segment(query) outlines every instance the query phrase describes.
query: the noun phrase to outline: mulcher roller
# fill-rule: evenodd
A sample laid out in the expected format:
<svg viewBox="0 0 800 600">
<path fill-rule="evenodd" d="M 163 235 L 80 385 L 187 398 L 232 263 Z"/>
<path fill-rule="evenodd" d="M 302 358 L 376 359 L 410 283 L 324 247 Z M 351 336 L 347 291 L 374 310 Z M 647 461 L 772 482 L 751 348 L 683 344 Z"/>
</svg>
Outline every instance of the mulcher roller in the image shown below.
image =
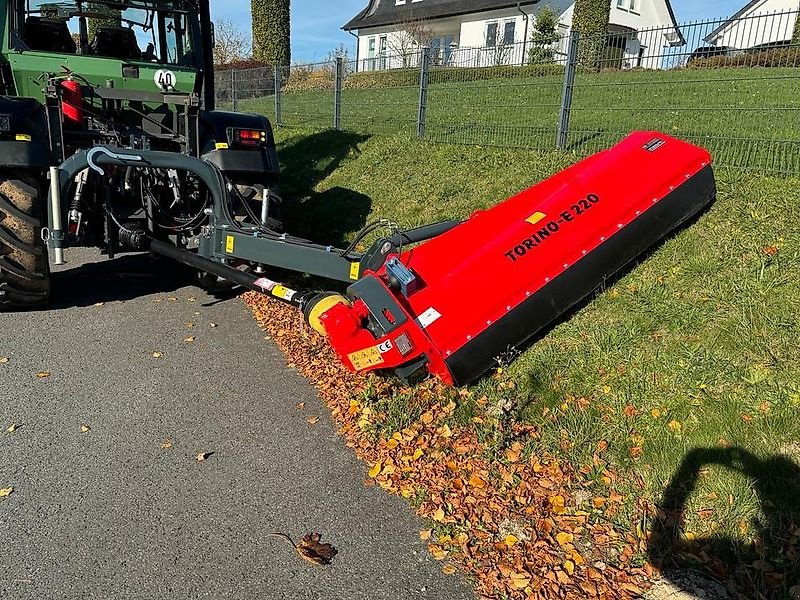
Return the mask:
<svg viewBox="0 0 800 600">
<path fill-rule="evenodd" d="M 449 384 L 464 385 L 475 380 L 506 357 L 510 357 L 543 334 L 609 280 L 707 208 L 715 200 L 716 190 L 710 155 L 704 149 L 656 132 L 635 132 L 614 147 L 589 158 L 490 209 L 477 212 L 453 229 L 398 255 L 391 256 L 379 270 L 367 274 L 349 287 L 346 298 L 322 297 L 306 311 L 324 332 L 343 363 L 355 372 L 393 369 L 409 381 L 432 374 Z"/>
</svg>

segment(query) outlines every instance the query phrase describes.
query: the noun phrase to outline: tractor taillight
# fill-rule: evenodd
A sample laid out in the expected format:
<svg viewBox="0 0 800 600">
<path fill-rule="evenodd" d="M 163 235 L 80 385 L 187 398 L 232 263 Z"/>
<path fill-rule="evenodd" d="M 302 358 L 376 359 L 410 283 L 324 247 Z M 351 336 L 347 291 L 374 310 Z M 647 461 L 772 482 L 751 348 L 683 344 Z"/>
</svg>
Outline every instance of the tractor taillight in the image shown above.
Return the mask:
<svg viewBox="0 0 800 600">
<path fill-rule="evenodd" d="M 237 129 L 233 131 L 234 143 L 243 146 L 258 146 L 267 142 L 267 131 L 261 130 Z"/>
</svg>

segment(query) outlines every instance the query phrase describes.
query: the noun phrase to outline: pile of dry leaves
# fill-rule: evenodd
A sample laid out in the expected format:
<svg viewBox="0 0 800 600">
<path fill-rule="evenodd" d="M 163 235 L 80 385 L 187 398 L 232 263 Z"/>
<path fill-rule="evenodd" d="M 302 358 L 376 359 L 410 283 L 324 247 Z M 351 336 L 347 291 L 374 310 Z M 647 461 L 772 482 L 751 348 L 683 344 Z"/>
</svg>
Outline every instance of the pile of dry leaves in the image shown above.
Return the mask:
<svg viewBox="0 0 800 600">
<path fill-rule="evenodd" d="M 343 368 L 323 338 L 306 328 L 298 311 L 251 292 L 244 297 L 260 324 L 286 354 L 291 364 L 313 383 L 328 406 L 347 443 L 369 467 L 369 481 L 392 493 L 417 502 L 419 514 L 435 522 L 433 529 L 420 532 L 434 558 L 442 560 L 445 574 L 462 570 L 474 578 L 478 595 L 489 598 L 639 598 L 653 572 L 649 565 L 637 568 L 631 560 L 645 544 L 639 535 L 617 532 L 603 516 L 623 499 L 614 489 L 614 473 L 606 472 L 602 477 L 607 486 L 603 497 L 589 496 L 589 511 L 575 498 L 588 496 L 589 481 L 583 474 L 549 456 L 538 456 L 524 452 L 526 436 L 536 434 L 530 427 L 517 426 L 515 439 L 499 458 L 491 461 L 473 426 L 454 426 L 451 417 L 460 398 L 459 393 L 429 381 L 415 389 L 416 399 L 427 407 L 410 427 L 376 437 L 372 428 L 386 417 L 363 401 L 368 388 L 372 397 L 390 393 L 389 385 L 377 378 L 353 375 Z"/>
</svg>

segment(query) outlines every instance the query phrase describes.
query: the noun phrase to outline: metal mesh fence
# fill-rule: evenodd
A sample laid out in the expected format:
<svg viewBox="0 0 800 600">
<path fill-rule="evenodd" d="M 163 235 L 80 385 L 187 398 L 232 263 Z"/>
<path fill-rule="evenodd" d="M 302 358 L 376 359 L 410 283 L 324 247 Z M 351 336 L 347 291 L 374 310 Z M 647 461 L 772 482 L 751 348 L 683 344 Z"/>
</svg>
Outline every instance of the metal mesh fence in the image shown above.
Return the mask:
<svg viewBox="0 0 800 600">
<path fill-rule="evenodd" d="M 442 142 L 495 145 L 552 149 L 555 141 L 565 73 L 566 56 L 563 51 L 565 40 L 560 40 L 546 47 L 518 44 L 482 48 L 468 48 L 455 51 L 451 60 L 444 63 L 433 61 L 430 68 L 425 132 L 429 139 Z"/>
<path fill-rule="evenodd" d="M 634 129 L 654 129 L 693 141 L 708 148 L 719 165 L 768 171 L 800 173 L 800 45 L 791 42 L 797 11 L 760 14 L 731 21 L 723 20 L 689 23 L 676 28 L 662 28 L 640 31 L 635 38 L 623 34 L 605 36 L 602 40 L 581 38 L 571 107 L 567 149 L 586 154 L 608 147 Z"/>
<path fill-rule="evenodd" d="M 609 33 L 599 37 L 583 37 L 574 31 L 543 46 L 527 42 L 479 48 L 456 47 L 418 49 L 400 54 L 298 66 L 219 73 L 217 87 L 219 105 L 269 115 L 279 127 L 338 128 L 367 133 L 402 133 L 440 142 L 565 150 L 580 156 L 608 147 L 635 129 L 656 129 L 707 146 L 721 166 L 800 174 L 800 44 L 794 34 L 799 11 L 785 11 L 642 30 L 609 26 Z"/>
</svg>

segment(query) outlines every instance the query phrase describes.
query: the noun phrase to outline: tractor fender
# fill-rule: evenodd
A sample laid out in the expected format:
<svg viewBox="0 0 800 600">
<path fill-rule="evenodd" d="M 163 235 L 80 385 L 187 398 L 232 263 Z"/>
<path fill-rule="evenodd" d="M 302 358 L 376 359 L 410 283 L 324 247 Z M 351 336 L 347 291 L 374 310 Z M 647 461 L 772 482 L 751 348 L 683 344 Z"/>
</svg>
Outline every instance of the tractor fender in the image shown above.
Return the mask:
<svg viewBox="0 0 800 600">
<path fill-rule="evenodd" d="M 271 125 L 268 119 L 261 115 L 216 111 L 203 111 L 200 115 L 200 142 L 201 157 L 215 165 L 224 173 L 242 176 L 251 180 L 255 174 L 261 179 L 268 180 L 275 178 L 279 172 L 279 164 Z M 254 148 L 237 148 L 232 145 L 231 131 L 235 129 L 251 129 L 267 131 L 266 143 Z"/>
<path fill-rule="evenodd" d="M 40 170 L 48 168 L 51 163 L 51 156 L 45 110 L 44 106 L 38 100 L 31 98 L 0 96 L 0 165 L 7 167 L 16 167 Z"/>
</svg>

